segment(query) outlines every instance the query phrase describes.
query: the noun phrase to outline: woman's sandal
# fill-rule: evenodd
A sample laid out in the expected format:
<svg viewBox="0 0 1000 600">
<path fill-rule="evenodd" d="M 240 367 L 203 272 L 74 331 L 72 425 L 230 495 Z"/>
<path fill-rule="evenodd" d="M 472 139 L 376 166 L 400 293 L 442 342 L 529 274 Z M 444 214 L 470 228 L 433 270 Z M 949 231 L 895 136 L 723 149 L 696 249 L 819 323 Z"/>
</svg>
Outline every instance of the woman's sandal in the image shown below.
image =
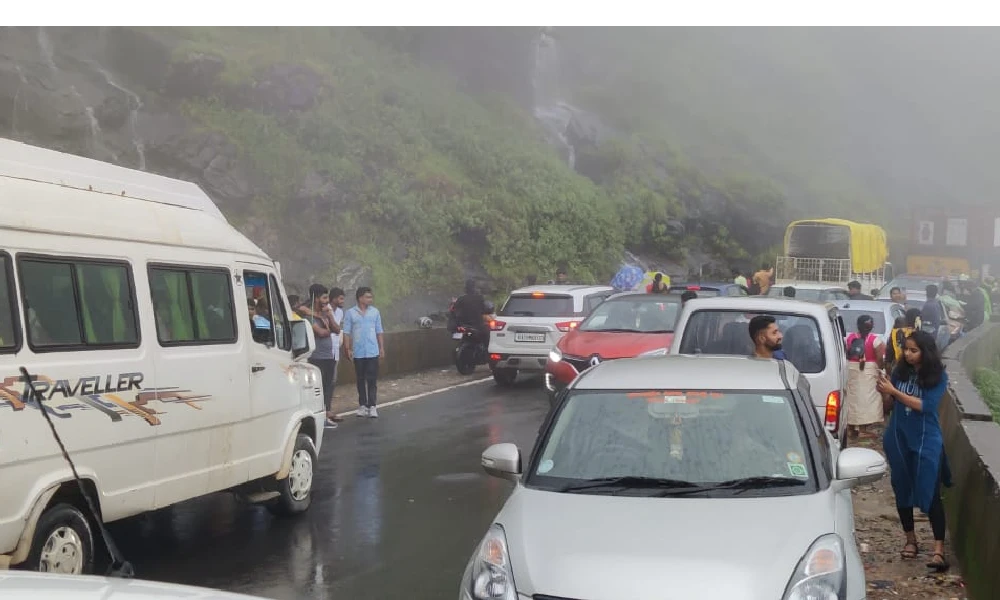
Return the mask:
<svg viewBox="0 0 1000 600">
<path fill-rule="evenodd" d="M 927 568 L 935 570 L 938 572 L 945 572 L 950 568 L 950 564 L 944 554 L 940 553 L 934 553 L 931 561 L 926 564 Z M 940 557 L 940 561 L 936 560 Z"/>
<path fill-rule="evenodd" d="M 904 546 L 903 550 L 901 552 L 901 557 L 906 560 L 911 560 L 915 558 L 919 553 L 919 548 L 917 544 L 908 542 Z"/>
</svg>

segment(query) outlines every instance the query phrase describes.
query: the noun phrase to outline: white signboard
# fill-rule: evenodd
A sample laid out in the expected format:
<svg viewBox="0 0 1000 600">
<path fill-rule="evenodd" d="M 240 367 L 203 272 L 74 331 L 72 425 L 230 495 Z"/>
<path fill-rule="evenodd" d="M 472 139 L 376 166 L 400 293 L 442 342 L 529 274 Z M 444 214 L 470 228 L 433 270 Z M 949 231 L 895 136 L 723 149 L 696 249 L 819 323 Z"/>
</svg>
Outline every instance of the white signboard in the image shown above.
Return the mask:
<svg viewBox="0 0 1000 600">
<path fill-rule="evenodd" d="M 921 245 L 933 245 L 934 241 L 934 221 L 920 221 L 918 227 L 918 243 Z"/>
<path fill-rule="evenodd" d="M 950 218 L 947 220 L 946 239 L 945 241 L 947 246 L 961 246 L 963 247 L 967 245 L 967 219 L 961 218 Z"/>
<path fill-rule="evenodd" d="M 994 236 L 994 247 L 1000 247 L 1000 217 L 995 219 Z"/>
</svg>

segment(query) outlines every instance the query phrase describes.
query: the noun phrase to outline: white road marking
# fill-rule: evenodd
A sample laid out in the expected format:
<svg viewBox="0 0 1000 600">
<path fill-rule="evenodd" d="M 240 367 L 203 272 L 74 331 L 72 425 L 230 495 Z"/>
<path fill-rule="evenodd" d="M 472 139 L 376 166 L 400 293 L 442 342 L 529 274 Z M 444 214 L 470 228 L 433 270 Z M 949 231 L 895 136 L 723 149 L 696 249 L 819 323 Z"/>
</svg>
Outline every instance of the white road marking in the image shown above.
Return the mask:
<svg viewBox="0 0 1000 600">
<path fill-rule="evenodd" d="M 430 391 L 420 393 L 384 403 L 377 404 L 378 409 L 402 404 L 426 397 L 460 388 L 483 383 L 489 381 L 493 381 L 493 376 L 461 383 Z M 356 408 L 336 414 L 339 417 L 345 417 L 350 415 L 354 415 L 357 409 Z"/>
</svg>

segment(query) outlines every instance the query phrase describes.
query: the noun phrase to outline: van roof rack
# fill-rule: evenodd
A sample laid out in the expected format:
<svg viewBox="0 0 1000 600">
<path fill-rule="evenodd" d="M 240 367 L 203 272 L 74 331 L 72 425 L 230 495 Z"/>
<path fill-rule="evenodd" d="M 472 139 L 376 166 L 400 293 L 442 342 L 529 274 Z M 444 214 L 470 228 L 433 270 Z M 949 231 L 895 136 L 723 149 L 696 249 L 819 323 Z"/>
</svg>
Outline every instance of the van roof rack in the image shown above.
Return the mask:
<svg viewBox="0 0 1000 600">
<path fill-rule="evenodd" d="M 165 177 L 67 153 L 47 149 L 0 137 L 0 176 L 28 180 L 112 195 L 137 200 L 172 205 L 202 212 L 226 221 L 223 214 L 209 196 L 196 184 Z"/>
</svg>

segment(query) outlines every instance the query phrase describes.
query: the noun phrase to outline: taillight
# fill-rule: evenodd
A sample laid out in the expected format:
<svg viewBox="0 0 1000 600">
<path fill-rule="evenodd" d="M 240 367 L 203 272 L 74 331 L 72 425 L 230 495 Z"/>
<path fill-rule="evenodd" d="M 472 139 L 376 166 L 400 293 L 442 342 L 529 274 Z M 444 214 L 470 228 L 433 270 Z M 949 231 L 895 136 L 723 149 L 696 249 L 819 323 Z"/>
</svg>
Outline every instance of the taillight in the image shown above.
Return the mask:
<svg viewBox="0 0 1000 600">
<path fill-rule="evenodd" d="M 491 331 L 500 331 L 504 329 L 507 323 L 502 321 L 496 320 L 490 320 L 489 325 Z"/>
<path fill-rule="evenodd" d="M 574 329 L 579 326 L 579 321 L 568 321 L 566 322 L 555 323 L 557 328 L 560 332 L 568 332 Z"/>
<path fill-rule="evenodd" d="M 501 360 L 502 356 L 499 354 L 490 354 L 489 358 L 491 359 L 489 360 L 496 362 Z"/>
<path fill-rule="evenodd" d="M 835 432 L 838 427 L 839 414 L 841 403 L 841 396 L 839 391 L 832 391 L 827 396 L 825 416 L 825 426 L 827 430 Z"/>
</svg>

